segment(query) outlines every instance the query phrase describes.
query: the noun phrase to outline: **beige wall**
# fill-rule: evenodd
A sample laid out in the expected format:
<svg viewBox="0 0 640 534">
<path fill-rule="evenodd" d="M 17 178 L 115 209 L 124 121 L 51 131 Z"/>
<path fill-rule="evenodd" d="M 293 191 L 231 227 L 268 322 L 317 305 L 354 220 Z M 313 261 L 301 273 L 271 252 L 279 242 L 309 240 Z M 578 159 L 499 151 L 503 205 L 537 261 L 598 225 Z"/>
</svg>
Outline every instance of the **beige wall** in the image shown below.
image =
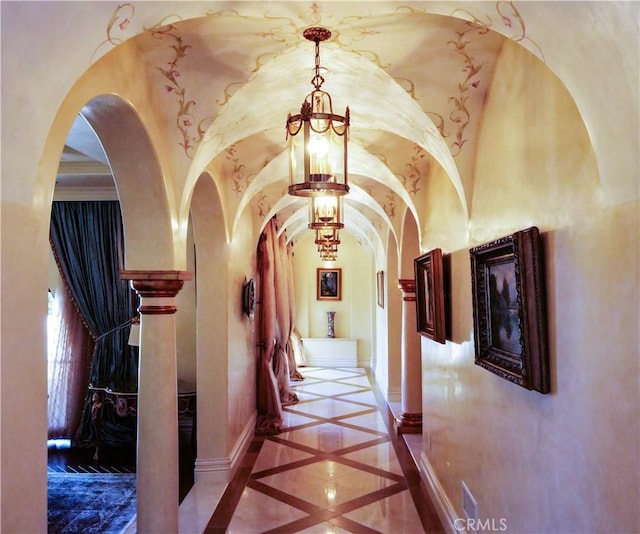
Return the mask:
<svg viewBox="0 0 640 534">
<path fill-rule="evenodd" d="M 230 248 L 230 255 L 228 265 L 228 286 L 226 302 L 226 310 L 229 326 L 228 337 L 229 349 L 218 357 L 227 359 L 229 388 L 228 395 L 229 455 L 236 454 L 243 431 L 253 435 L 253 425 L 256 414 L 256 391 L 254 386 L 256 382 L 257 356 L 256 344 L 257 340 L 257 316 L 247 317 L 242 310 L 242 289 L 244 281 L 256 276 L 256 254 L 258 235 L 254 234 L 250 214 L 246 212 L 235 235 L 234 244 Z"/>
<path fill-rule="evenodd" d="M 177 375 L 179 379 L 196 385 L 196 281 L 194 276 L 192 280 L 186 281 L 176 297 L 176 306 L 178 310 L 176 314 L 176 341 Z M 195 259 L 195 246 L 192 226 L 190 225 L 187 238 L 187 249 L 186 253 L 187 263 L 187 271 L 195 274 L 196 270 Z"/>
<path fill-rule="evenodd" d="M 599 208 L 601 190 L 590 141 L 576 107 L 559 81 L 537 60 L 508 42 L 498 63 L 488 103 L 476 165 L 469 247 L 535 224 L 540 228 L 544 244 L 552 391 L 546 395 L 520 388 L 474 365 L 473 323 L 468 247 L 447 251 L 451 256 L 453 335 L 445 346 L 422 340 L 424 428 L 421 467 L 424 477 L 434 479 L 449 522 L 462 515 L 461 488 L 463 480 L 477 500 L 480 519 L 505 520 L 509 532 L 556 532 L 637 531 L 639 494 L 638 341 L 638 200 L 631 197 L 627 203 Z M 628 170 L 627 180 L 637 180 L 638 168 Z"/>
</svg>

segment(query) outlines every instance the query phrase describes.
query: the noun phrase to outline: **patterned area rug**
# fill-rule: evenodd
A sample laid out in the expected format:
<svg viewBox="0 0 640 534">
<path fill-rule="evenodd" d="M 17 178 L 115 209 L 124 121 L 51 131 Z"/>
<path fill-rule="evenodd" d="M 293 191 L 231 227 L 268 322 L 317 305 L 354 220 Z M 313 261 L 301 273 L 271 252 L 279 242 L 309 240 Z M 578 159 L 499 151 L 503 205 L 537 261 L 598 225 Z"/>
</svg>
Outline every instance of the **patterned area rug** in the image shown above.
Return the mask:
<svg viewBox="0 0 640 534">
<path fill-rule="evenodd" d="M 71 533 L 94 534 L 121 533 L 136 514 L 136 475 L 132 473 L 74 473 L 48 472 L 48 533 L 53 534 Z"/>
</svg>

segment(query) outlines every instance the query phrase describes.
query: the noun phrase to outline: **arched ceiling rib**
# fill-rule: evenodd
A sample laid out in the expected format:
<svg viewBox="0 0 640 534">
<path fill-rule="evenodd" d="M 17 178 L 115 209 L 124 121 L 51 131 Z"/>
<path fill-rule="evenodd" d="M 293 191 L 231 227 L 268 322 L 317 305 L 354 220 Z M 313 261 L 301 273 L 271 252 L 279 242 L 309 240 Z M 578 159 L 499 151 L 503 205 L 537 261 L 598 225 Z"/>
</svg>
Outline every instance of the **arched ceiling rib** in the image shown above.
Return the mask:
<svg viewBox="0 0 640 534">
<path fill-rule="evenodd" d="M 339 234 L 347 233 L 351 234 L 359 241 L 367 244 L 373 251 L 382 250 L 382 238 L 366 217 L 352 207 L 345 207 L 345 229 L 341 230 Z M 283 224 L 278 233 L 286 232 L 288 241 L 294 240 L 302 233 L 309 231 L 306 218 L 297 214 L 289 220 L 287 224 Z"/>
<path fill-rule="evenodd" d="M 352 184 L 349 195 L 349 203 L 345 207 L 345 220 L 350 212 L 352 214 L 349 224 L 357 223 L 363 236 L 371 232 L 386 234 L 387 230 L 397 235 L 396 230 L 387 214 L 377 202 L 361 188 Z M 308 204 L 300 199 L 293 197 L 286 196 L 281 198 L 264 219 L 260 230 L 261 232 L 271 218 L 281 213 L 288 207 L 294 208 L 288 216 L 282 219 L 280 233 L 293 227 L 297 233 L 301 226 L 308 228 Z M 377 228 L 373 223 L 371 219 L 360 212 L 360 217 L 353 215 L 358 212 L 356 206 L 366 208 L 377 215 L 382 222 L 381 227 Z"/>
<path fill-rule="evenodd" d="M 332 93 L 335 112 L 342 113 L 342 105 L 351 109 L 352 139 L 358 139 L 358 131 L 375 130 L 403 137 L 423 148 L 442 166 L 457 191 L 463 211 L 467 211 L 465 196 L 461 178 L 449 148 L 435 124 L 411 95 L 374 62 L 365 60 L 362 55 L 340 48 L 336 43 L 326 42 L 321 48 L 322 63 L 328 65 L 323 88 Z M 306 93 L 310 91 L 309 74 L 313 48 L 312 43 L 305 42 L 287 50 L 264 62 L 251 78 L 236 90 L 208 128 L 194 158 L 187 184 L 224 149 L 256 134 L 283 125 L 288 112 L 297 112 Z M 232 234 L 240 214 L 248 204 L 253 194 L 269 183 L 278 180 L 280 173 L 287 168 L 282 153 L 259 173 L 260 177 L 250 186 L 249 195 L 241 200 L 232 225 Z M 358 163 L 366 162 L 366 150 L 352 142 L 350 160 L 351 173 L 358 174 Z M 404 201 L 408 201 L 406 190 L 401 186 L 392 188 Z M 415 217 L 420 219 L 411 201 L 407 202 Z M 362 172 L 362 174 L 377 179 L 378 173 Z M 393 177 L 389 182 L 398 180 L 387 170 L 381 174 Z"/>
<path fill-rule="evenodd" d="M 363 196 L 371 197 L 362 189 L 357 186 L 358 175 L 365 176 L 381 184 L 396 194 L 409 208 L 417 220 L 418 216 L 414 203 L 407 190 L 400 181 L 393 173 L 380 159 L 364 149 L 358 143 L 352 142 L 349 146 L 349 168 L 351 188 L 359 192 L 355 198 L 350 194 L 345 198 L 349 203 L 353 197 L 354 201 L 364 202 Z M 249 206 L 252 199 L 272 184 L 282 181 L 282 190 L 286 190 L 288 183 L 288 152 L 284 150 L 267 164 L 252 180 L 244 192 L 237 208 L 233 224 L 232 235 L 238 224 L 243 211 Z M 261 223 L 261 229 L 271 217 L 293 202 L 278 200 Z M 380 205 L 372 199 L 369 206 Z M 384 217 L 390 225 L 388 217 L 385 213 Z"/>
</svg>

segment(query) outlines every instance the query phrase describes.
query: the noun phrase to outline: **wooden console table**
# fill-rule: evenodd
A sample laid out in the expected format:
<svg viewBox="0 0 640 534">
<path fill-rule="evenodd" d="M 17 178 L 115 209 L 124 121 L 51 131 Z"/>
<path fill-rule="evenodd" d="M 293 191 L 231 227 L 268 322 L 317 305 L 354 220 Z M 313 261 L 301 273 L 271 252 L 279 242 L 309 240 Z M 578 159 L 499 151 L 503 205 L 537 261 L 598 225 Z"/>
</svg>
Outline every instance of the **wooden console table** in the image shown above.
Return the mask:
<svg viewBox="0 0 640 534">
<path fill-rule="evenodd" d="M 329 367 L 357 367 L 357 340 L 345 338 L 303 338 L 302 343 L 307 366 Z"/>
</svg>

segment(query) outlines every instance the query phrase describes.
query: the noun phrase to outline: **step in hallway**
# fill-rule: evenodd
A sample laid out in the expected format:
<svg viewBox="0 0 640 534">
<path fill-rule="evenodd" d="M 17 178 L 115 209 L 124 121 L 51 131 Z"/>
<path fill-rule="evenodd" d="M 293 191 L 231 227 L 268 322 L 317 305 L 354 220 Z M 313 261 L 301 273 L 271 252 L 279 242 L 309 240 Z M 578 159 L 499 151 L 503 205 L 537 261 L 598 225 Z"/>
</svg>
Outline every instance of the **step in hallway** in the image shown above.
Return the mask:
<svg viewBox="0 0 640 534">
<path fill-rule="evenodd" d="M 292 384 L 300 402 L 284 408 L 285 416 L 282 434 L 268 437 L 255 437 L 235 477 L 225 490 L 205 530 L 210 533 L 292 533 L 297 532 L 320 533 L 377 533 L 410 534 L 424 532 L 444 532 L 404 440 L 395 436 L 390 415 L 383 398 L 377 397 L 365 370 L 357 368 L 340 368 L 303 367 L 299 370 L 306 379 Z"/>
</svg>

